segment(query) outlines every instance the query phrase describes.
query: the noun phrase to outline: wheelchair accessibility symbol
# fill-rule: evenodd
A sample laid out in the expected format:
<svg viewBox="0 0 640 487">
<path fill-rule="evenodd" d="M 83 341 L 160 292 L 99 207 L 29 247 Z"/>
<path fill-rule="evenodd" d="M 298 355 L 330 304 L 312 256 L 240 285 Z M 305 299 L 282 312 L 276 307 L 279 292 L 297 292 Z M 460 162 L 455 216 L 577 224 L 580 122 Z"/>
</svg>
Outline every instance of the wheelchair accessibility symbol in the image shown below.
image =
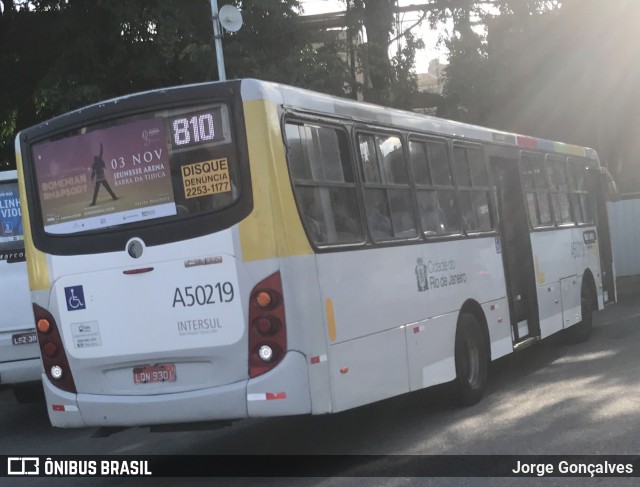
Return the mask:
<svg viewBox="0 0 640 487">
<path fill-rule="evenodd" d="M 86 309 L 84 294 L 82 285 L 78 286 L 64 287 L 67 307 L 67 311 L 72 311 Z"/>
</svg>

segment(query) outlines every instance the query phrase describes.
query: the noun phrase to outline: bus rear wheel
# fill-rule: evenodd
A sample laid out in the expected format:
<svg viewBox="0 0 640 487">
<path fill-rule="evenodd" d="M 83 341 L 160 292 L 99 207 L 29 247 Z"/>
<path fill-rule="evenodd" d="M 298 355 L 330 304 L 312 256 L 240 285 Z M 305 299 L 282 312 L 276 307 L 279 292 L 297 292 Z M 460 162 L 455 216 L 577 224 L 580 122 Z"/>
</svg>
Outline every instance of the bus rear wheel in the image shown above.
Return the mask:
<svg viewBox="0 0 640 487">
<path fill-rule="evenodd" d="M 455 403 L 461 406 L 470 406 L 479 402 L 483 396 L 487 381 L 488 369 L 488 355 L 486 341 L 480 324 L 474 315 L 467 313 L 462 313 L 459 318 L 456 332 L 455 349 L 455 358 L 456 378 L 453 383 L 454 388 L 453 392 Z"/>
</svg>

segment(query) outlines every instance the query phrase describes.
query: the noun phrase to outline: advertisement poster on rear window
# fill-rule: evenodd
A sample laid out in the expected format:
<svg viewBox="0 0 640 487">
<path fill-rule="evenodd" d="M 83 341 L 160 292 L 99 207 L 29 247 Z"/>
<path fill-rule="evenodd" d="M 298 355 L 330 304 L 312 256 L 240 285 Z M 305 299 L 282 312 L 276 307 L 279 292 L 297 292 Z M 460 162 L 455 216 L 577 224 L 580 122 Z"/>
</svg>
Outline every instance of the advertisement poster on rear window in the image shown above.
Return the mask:
<svg viewBox="0 0 640 487">
<path fill-rule="evenodd" d="M 0 253 L 18 248 L 23 246 L 23 228 L 22 224 L 18 188 L 15 182 L 6 183 L 0 184 Z"/>
<path fill-rule="evenodd" d="M 68 234 L 168 216 L 176 214 L 164 121 L 159 118 L 140 120 L 34 145 L 33 156 L 45 231 L 51 234 Z"/>
</svg>

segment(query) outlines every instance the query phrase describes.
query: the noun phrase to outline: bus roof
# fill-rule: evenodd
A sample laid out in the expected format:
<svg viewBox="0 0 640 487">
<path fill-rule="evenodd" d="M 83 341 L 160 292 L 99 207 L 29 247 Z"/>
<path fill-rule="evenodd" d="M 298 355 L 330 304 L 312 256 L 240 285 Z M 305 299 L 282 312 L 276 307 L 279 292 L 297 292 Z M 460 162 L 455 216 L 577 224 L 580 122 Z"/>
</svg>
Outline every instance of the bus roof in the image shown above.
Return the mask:
<svg viewBox="0 0 640 487">
<path fill-rule="evenodd" d="M 266 99 L 285 106 L 333 115 L 355 120 L 364 120 L 411 129 L 473 140 L 510 145 L 523 149 L 536 150 L 599 160 L 596 151 L 590 148 L 522 135 L 444 119 L 432 116 L 347 99 L 281 84 L 251 79 L 242 79 L 242 99 Z"/>
<path fill-rule="evenodd" d="M 512 133 L 465 123 L 453 121 L 423 114 L 361 102 L 282 84 L 248 78 L 238 80 L 230 80 L 226 82 L 241 83 L 242 99 L 247 100 L 267 100 L 287 107 L 359 121 L 367 121 L 414 130 L 478 141 L 509 145 L 523 149 L 543 151 L 598 160 L 596 151 L 590 148 Z M 202 86 L 220 83 L 220 81 L 162 88 L 130 94 L 96 103 L 59 116 L 52 120 L 64 119 L 68 116 L 82 112 L 91 107 L 97 107 L 120 103 L 124 100 L 148 93 L 166 93 L 190 86 Z M 40 124 L 46 126 L 52 121 L 48 120 Z"/>
</svg>

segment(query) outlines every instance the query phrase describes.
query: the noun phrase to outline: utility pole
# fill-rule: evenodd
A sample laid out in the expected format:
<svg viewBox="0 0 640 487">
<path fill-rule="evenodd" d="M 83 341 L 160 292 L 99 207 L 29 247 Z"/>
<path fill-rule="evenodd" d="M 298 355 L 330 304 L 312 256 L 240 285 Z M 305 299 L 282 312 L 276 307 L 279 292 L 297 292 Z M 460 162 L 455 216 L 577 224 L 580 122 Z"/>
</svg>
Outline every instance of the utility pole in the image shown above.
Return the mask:
<svg viewBox="0 0 640 487">
<path fill-rule="evenodd" d="M 213 24 L 214 40 L 216 55 L 216 59 L 218 70 L 219 81 L 226 81 L 226 76 L 223 51 L 222 46 L 222 28 L 220 24 L 217 0 L 211 0 L 211 7 Z"/>
</svg>

